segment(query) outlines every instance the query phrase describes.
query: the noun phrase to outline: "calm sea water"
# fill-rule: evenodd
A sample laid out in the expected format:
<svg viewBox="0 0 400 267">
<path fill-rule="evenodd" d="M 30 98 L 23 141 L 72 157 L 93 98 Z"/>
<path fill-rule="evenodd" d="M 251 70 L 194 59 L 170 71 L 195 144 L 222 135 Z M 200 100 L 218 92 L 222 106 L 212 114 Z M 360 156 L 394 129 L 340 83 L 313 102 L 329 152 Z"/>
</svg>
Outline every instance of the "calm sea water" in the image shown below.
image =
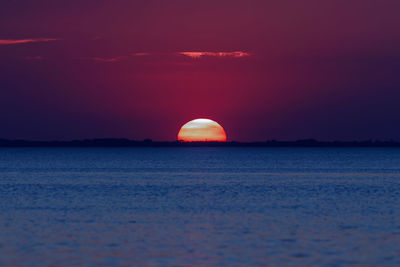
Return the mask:
<svg viewBox="0 0 400 267">
<path fill-rule="evenodd" d="M 361 265 L 400 265 L 400 149 L 352 148 L 176 148 L 23 148 L 7 149 L 1 148 L 0 156 L 0 266 L 133 266 L 206 265 L 230 266 L 245 265 L 314 265 L 337 266 L 352 264 Z"/>
</svg>

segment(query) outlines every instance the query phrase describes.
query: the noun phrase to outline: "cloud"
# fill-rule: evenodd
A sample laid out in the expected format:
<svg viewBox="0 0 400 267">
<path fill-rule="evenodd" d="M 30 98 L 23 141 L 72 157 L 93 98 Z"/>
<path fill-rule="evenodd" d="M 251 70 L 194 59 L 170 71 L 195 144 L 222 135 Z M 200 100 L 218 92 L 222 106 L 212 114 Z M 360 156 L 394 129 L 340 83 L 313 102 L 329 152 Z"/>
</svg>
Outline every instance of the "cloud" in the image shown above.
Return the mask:
<svg viewBox="0 0 400 267">
<path fill-rule="evenodd" d="M 128 58 L 130 56 L 147 56 L 151 54 L 147 53 L 131 53 L 133 54 L 129 54 L 129 56 L 121 56 L 109 58 L 97 57 L 91 57 L 90 59 L 94 61 L 109 63 L 120 61 L 120 60 Z"/>
<path fill-rule="evenodd" d="M 227 52 L 211 52 L 205 51 L 201 52 L 197 51 L 186 51 L 184 52 L 179 52 L 178 54 L 186 56 L 193 58 L 200 58 L 204 56 L 221 57 L 229 57 L 240 58 L 249 56 L 252 54 L 245 52 L 241 51 Z"/>
<path fill-rule="evenodd" d="M 0 45 L 8 45 L 19 44 L 30 43 L 39 42 L 43 42 L 56 41 L 61 39 L 51 38 L 33 38 L 31 39 L 0 39 Z"/>
<path fill-rule="evenodd" d="M 133 53 L 129 55 L 133 56 L 147 56 L 151 54 L 148 53 Z"/>
<path fill-rule="evenodd" d="M 27 56 L 26 55 L 25 60 L 42 60 L 45 58 L 42 56 Z"/>
<path fill-rule="evenodd" d="M 251 56 L 251 54 L 247 52 L 240 51 L 226 52 L 211 52 L 205 51 L 201 52 L 195 51 L 187 51 L 183 52 L 178 52 L 170 54 L 172 55 L 183 55 L 192 58 L 200 58 L 205 56 L 214 57 L 226 57 L 241 58 Z M 94 61 L 109 63 L 115 62 L 132 57 L 138 57 L 154 55 L 154 54 L 147 53 L 143 52 L 139 52 L 137 53 L 132 53 L 126 56 L 121 56 L 108 58 L 100 57 L 91 57 L 90 59 Z M 171 55 L 168 53 L 162 53 L 158 55 L 160 56 L 164 56 Z"/>
<path fill-rule="evenodd" d="M 89 59 L 100 62 L 104 62 L 109 63 L 118 61 L 126 57 L 120 57 L 108 58 L 96 57 L 92 57 Z"/>
</svg>

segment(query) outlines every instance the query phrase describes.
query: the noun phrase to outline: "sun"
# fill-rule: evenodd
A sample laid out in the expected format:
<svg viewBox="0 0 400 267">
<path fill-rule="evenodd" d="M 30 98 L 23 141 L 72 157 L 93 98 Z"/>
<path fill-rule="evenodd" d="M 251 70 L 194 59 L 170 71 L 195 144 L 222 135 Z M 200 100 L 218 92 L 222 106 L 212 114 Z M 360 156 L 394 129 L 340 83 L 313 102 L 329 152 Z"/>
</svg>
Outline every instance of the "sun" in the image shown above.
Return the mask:
<svg viewBox="0 0 400 267">
<path fill-rule="evenodd" d="M 191 120 L 182 126 L 179 132 L 177 137 L 178 141 L 191 142 L 201 142 L 210 141 L 227 142 L 227 137 L 225 131 L 221 125 L 214 121 L 209 119 L 200 118 L 200 119 Z"/>
</svg>

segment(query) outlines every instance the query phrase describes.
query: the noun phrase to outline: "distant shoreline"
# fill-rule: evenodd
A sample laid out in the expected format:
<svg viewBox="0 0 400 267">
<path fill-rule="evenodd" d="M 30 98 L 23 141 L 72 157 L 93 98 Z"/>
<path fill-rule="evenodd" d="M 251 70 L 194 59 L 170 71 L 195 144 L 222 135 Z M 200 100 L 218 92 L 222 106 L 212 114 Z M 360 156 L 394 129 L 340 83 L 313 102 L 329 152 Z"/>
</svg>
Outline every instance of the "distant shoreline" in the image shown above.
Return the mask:
<svg viewBox="0 0 400 267">
<path fill-rule="evenodd" d="M 223 142 L 191 142 L 169 141 L 153 141 L 149 139 L 141 141 L 126 139 L 117 139 L 107 138 L 105 139 L 90 139 L 66 141 L 43 141 L 21 140 L 14 140 L 0 139 L 0 147 L 400 147 L 400 142 L 394 141 L 374 141 L 370 140 L 362 141 L 319 141 L 312 139 L 308 139 L 293 141 L 279 141 L 273 140 L 262 142 L 239 142 L 235 141 Z"/>
</svg>

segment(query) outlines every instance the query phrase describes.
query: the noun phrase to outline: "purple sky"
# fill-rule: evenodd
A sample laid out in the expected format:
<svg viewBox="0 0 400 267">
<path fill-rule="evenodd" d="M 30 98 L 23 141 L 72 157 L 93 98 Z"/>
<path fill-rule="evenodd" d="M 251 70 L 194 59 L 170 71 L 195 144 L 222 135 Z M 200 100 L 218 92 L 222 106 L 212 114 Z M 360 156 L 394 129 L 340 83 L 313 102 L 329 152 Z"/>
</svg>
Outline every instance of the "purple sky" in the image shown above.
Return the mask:
<svg viewBox="0 0 400 267">
<path fill-rule="evenodd" d="M 400 0 L 270 1 L 192 1 L 188 0 L 176 1 L 93 0 L 89 1 L 19 0 L 0 1 L 0 138 L 54 140 L 108 137 L 121 137 L 133 139 L 175 140 L 180 126 L 192 119 L 204 117 L 217 121 L 225 128 L 229 140 L 245 141 L 275 139 L 282 140 L 309 138 L 324 140 L 400 139 Z"/>
</svg>

